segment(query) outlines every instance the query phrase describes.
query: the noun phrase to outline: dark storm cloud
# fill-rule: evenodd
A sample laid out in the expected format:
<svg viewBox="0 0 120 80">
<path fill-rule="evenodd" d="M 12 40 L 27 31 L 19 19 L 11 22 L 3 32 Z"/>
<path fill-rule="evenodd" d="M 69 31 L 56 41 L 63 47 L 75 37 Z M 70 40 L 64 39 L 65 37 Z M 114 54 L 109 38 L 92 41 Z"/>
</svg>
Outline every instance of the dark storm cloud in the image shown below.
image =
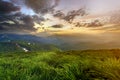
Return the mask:
<svg viewBox="0 0 120 80">
<path fill-rule="evenodd" d="M 11 30 L 13 31 L 18 30 L 20 31 L 25 30 L 35 30 L 33 26 L 34 26 L 34 22 L 33 24 L 34 20 L 33 17 L 29 16 L 30 15 L 25 15 L 19 12 L 19 13 L 12 14 L 8 14 L 4 15 L 4 14 L 0 16 L 0 30 L 6 30 L 4 31 Z"/>
<path fill-rule="evenodd" d="M 39 16 L 39 14 L 44 15 L 46 13 L 53 11 L 56 6 L 58 5 L 60 0 L 0 0 L 0 30 L 14 30 L 12 31 L 17 30 L 37 30 L 34 27 L 34 22 L 39 23 L 45 19 L 41 16 Z M 24 9 L 25 7 L 34 11 L 36 13 L 33 15 L 28 15 L 30 14 L 27 15 L 21 12 L 21 9 Z M 27 10 L 26 11 L 27 13 Z"/>
<path fill-rule="evenodd" d="M 46 12 L 48 9 L 50 5 L 49 2 L 50 4 L 51 0 L 35 0 L 37 1 L 33 0 L 25 0 L 27 6 L 31 8 L 36 12 L 38 13 L 41 12 Z"/>
<path fill-rule="evenodd" d="M 0 14 L 8 14 L 15 11 L 19 11 L 20 9 L 21 8 L 17 6 L 13 6 L 15 5 L 9 2 L 6 2 L 1 0 L 0 3 Z"/>
<path fill-rule="evenodd" d="M 20 28 L 20 30 L 35 30 L 33 26 L 34 26 L 34 22 L 40 23 L 40 22 L 44 20 L 45 19 L 41 16 L 39 16 L 40 14 L 43 15 L 47 13 L 52 12 L 53 15 L 54 13 L 54 17 L 58 17 L 66 21 L 70 22 L 77 16 L 81 16 L 85 15 L 85 11 L 83 8 L 76 10 L 72 10 L 67 13 L 68 14 L 64 14 L 64 12 L 60 11 L 56 11 L 55 9 L 59 4 L 61 0 L 5 0 L 1 0 L 0 3 L 0 23 L 1 27 L 0 30 L 6 29 L 7 30 L 11 29 L 15 30 Z M 33 15 L 26 15 L 22 13 L 20 9 L 24 8 L 25 7 L 29 9 L 31 9 L 37 14 Z M 10 21 L 13 23 L 12 25 L 10 22 Z M 27 13 L 27 10 L 26 11 Z"/>
<path fill-rule="evenodd" d="M 6 22 L 8 21 L 12 21 L 17 22 L 13 20 L 13 16 L 9 16 L 12 15 L 12 12 L 15 12 L 20 10 L 20 7 L 16 6 L 13 4 L 12 3 L 1 0 L 0 3 L 0 30 L 6 30 L 6 28 L 10 28 L 10 26 L 7 26 L 10 24 Z"/>
<path fill-rule="evenodd" d="M 30 17 L 32 16 L 25 15 L 20 12 L 20 7 L 14 5 L 13 3 L 9 2 L 8 2 L 1 0 L 0 3 L 0 30 L 5 30 L 3 31 L 11 30 L 15 31 L 16 30 L 35 30 L 33 27 L 34 25 L 33 20 L 34 22 L 34 18 Z"/>
<path fill-rule="evenodd" d="M 59 3 L 60 0 L 25 0 L 26 5 L 31 8 L 37 13 L 46 13 L 53 10 Z"/>
</svg>

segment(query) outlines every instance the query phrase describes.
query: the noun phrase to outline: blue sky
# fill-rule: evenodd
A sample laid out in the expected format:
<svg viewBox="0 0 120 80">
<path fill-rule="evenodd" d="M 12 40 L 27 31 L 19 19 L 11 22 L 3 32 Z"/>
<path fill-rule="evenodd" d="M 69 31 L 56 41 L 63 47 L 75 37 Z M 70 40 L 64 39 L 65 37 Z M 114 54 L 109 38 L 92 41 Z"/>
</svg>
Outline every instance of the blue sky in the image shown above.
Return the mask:
<svg viewBox="0 0 120 80">
<path fill-rule="evenodd" d="M 25 6 L 22 6 L 21 11 L 23 13 L 29 15 L 34 15 L 35 14 L 33 10 Z"/>
</svg>

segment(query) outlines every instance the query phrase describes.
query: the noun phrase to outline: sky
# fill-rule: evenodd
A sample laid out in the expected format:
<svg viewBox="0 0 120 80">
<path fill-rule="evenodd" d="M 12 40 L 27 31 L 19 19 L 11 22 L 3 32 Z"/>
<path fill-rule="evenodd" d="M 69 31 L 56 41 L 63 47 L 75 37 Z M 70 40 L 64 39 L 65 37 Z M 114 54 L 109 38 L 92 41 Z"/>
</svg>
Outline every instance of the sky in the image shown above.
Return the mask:
<svg viewBox="0 0 120 80">
<path fill-rule="evenodd" d="M 55 12 L 60 11 L 64 13 L 66 13 L 66 14 L 63 14 L 61 15 L 65 15 L 66 16 L 63 17 L 65 18 L 62 17 L 62 20 L 64 20 L 63 23 L 66 23 L 64 22 L 65 21 L 67 22 L 68 21 L 72 19 L 68 19 L 66 18 L 71 18 L 71 17 L 74 19 L 75 18 L 80 16 L 81 15 L 77 15 L 79 11 L 76 11 L 82 8 L 85 8 L 86 13 L 89 13 L 86 15 L 90 15 L 91 14 L 95 16 L 97 14 L 101 14 L 114 12 L 118 10 L 119 12 L 120 8 L 119 10 L 120 6 L 120 0 L 38 0 L 33 2 L 33 0 L 30 0 L 30 3 L 29 1 L 26 3 L 27 0 L 20 0 L 22 1 L 14 0 L 2 0 L 6 2 L 10 2 L 14 5 L 20 7 L 20 10 L 17 10 L 26 15 L 30 15 L 30 16 L 38 14 L 36 15 L 41 16 L 42 16 L 42 17 L 47 19 L 48 17 L 51 21 L 52 23 L 52 20 L 54 24 L 56 19 L 56 22 L 60 22 L 58 18 L 60 18 L 61 16 L 54 16 L 54 14 L 57 14 Z M 74 11 L 76 12 L 72 13 L 72 15 L 66 15 L 68 12 L 69 13 L 71 11 L 75 10 Z M 51 14 L 50 12 L 49 14 L 50 10 L 51 12 L 53 8 L 56 11 L 53 13 Z M 41 14 L 41 11 L 45 13 L 43 14 Z M 39 2 L 42 1 L 41 3 Z M 52 5 L 51 3 L 52 1 Z M 49 11 L 47 12 L 45 11 Z M 60 14 L 62 13 L 58 14 L 60 15 Z M 7 8 L 6 9 L 7 11 Z M 42 10 L 43 9 L 45 10 Z M 47 16 L 48 15 L 50 16 Z"/>
<path fill-rule="evenodd" d="M 109 46 L 113 48 L 116 47 L 120 47 L 120 42 L 119 44 L 120 38 L 119 39 L 120 31 L 120 15 L 113 15 L 113 16 L 112 20 L 117 23 L 113 24 L 110 24 L 98 26 L 94 26 L 94 23 L 86 24 L 91 26 L 81 26 L 81 24 L 77 23 L 73 23 L 73 20 L 77 18 L 78 19 L 82 20 L 82 18 L 80 17 L 84 17 L 87 16 L 91 14 L 97 17 L 98 17 L 97 14 L 112 13 L 112 12 L 116 13 L 116 11 L 120 11 L 120 0 L 35 0 L 0 0 L 0 33 L 6 33 L 4 32 L 11 33 L 15 33 L 30 34 L 38 36 L 45 36 L 53 37 L 59 39 L 59 41 L 63 42 L 63 44 L 66 43 L 66 47 L 68 44 L 68 47 L 71 46 L 75 48 L 77 47 L 80 48 L 80 47 L 83 48 L 102 48 L 105 46 L 105 48 L 108 48 Z M 85 14 L 82 16 L 81 16 L 81 12 L 85 12 Z M 48 1 L 54 1 L 51 5 L 51 2 L 48 3 Z M 85 9 L 85 11 L 83 9 L 82 11 L 80 10 L 81 8 Z M 89 13 L 87 14 L 86 14 L 86 10 Z M 91 20 L 92 19 L 88 20 L 91 21 Z M 26 1 L 27 3 L 24 2 Z"/>
<path fill-rule="evenodd" d="M 100 15 L 104 14 L 103 15 L 107 13 L 108 15 L 115 12 L 120 10 L 120 0 L 58 0 L 58 2 L 59 2 L 57 6 L 54 7 L 55 11 L 58 11 L 59 10 L 66 14 L 70 11 L 75 10 L 82 9 L 80 8 L 85 8 L 87 13 L 89 14 L 87 15 L 90 15 L 95 16 L 100 14 Z M 49 24 L 59 24 L 59 22 L 62 22 L 58 20 L 60 19 L 57 19 L 53 17 L 53 16 L 49 14 L 51 16 L 48 16 L 47 12 L 45 15 L 46 18 L 50 18 L 51 21 L 48 21 L 44 22 L 46 26 L 50 26 L 48 25 L 52 26 Z M 35 13 L 32 9 L 22 5 L 21 12 L 28 15 L 34 15 Z M 63 21 L 62 21 L 63 23 L 67 23 Z M 51 0 L 53 1 L 55 0 Z M 78 15 L 77 17 L 79 17 Z M 67 24 L 66 26 L 68 26 Z M 46 17 L 47 16 L 49 17 Z"/>
<path fill-rule="evenodd" d="M 82 7 L 86 7 L 87 10 L 91 13 L 101 13 L 109 11 L 119 10 L 120 6 L 120 0 L 59 0 L 59 4 L 55 7 L 57 10 L 62 10 L 66 12 L 72 10 L 76 10 Z M 25 14 L 27 14 L 34 15 L 34 11 L 31 9 L 22 4 L 21 7 L 21 11 Z M 20 5 L 21 3 L 21 1 L 18 1 L 20 2 L 16 3 Z M 9 0 L 3 0 L 6 1 L 11 1 Z M 14 1 L 16 0 L 12 0 Z"/>
<path fill-rule="evenodd" d="M 120 0 L 59 0 L 59 4 L 54 8 L 57 10 L 61 10 L 65 12 L 71 11 L 72 10 L 76 10 L 82 7 L 85 7 L 89 13 L 90 14 L 100 14 L 112 11 L 119 10 L 120 6 Z M 21 7 L 21 12 L 28 15 L 34 15 L 35 13 L 32 9 L 28 8 L 25 4 L 21 4 L 21 1 L 20 1 L 16 4 L 19 4 Z M 3 0 L 6 1 L 11 1 L 9 0 Z M 50 0 L 53 1 L 55 0 Z"/>
<path fill-rule="evenodd" d="M 120 0 L 61 0 L 59 6 L 58 5 L 57 9 L 65 10 L 66 12 L 66 10 L 77 9 L 81 7 L 85 7 L 92 13 L 101 13 L 109 11 L 118 10 L 120 6 Z"/>
<path fill-rule="evenodd" d="M 82 7 L 86 7 L 86 8 L 90 14 L 97 14 L 104 13 L 112 11 L 119 10 L 120 6 L 120 0 L 60 0 L 59 3 L 59 5 L 54 8 L 57 10 L 61 10 L 65 12 L 67 12 L 71 10 L 76 10 Z M 25 14 L 27 14 L 34 15 L 34 14 L 33 10 L 29 9 L 26 7 L 22 5 L 22 7 L 21 11 Z"/>
</svg>

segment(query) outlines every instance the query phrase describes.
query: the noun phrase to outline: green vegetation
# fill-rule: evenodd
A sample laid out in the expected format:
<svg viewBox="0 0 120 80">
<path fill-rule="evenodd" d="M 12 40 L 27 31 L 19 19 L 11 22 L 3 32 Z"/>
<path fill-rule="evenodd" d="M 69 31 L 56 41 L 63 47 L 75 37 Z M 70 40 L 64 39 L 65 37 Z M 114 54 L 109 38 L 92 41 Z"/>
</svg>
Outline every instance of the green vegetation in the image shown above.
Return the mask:
<svg viewBox="0 0 120 80">
<path fill-rule="evenodd" d="M 115 50 L 93 50 L 75 51 L 56 52 L 30 52 L 24 53 L 26 52 L 16 53 L 9 53 L 5 54 L 1 53 L 0 56 L 0 80 L 120 80 L 120 50 L 118 49 Z"/>
<path fill-rule="evenodd" d="M 57 46 L 50 44 L 39 43 L 35 42 L 23 41 L 11 41 L 9 42 L 0 42 L 0 52 L 6 53 L 7 52 L 26 52 L 22 49 L 24 48 L 31 52 L 32 51 L 58 51 L 59 49 L 55 47 Z"/>
</svg>

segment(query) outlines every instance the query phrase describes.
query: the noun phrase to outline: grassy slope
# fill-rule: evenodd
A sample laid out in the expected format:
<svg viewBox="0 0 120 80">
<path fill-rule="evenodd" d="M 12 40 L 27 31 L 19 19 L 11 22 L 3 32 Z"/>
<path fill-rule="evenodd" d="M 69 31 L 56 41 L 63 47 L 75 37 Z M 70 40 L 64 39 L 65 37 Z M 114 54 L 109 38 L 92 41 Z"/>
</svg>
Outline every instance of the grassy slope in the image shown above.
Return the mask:
<svg viewBox="0 0 120 80">
<path fill-rule="evenodd" d="M 120 50 L 87 50 L 85 51 L 75 51 L 57 52 L 38 52 L 20 53 L 0 54 L 0 80 L 120 80 Z"/>
<path fill-rule="evenodd" d="M 50 44 L 38 43 L 26 41 L 13 41 L 11 42 L 0 42 L 0 52 L 4 52 L 2 53 L 9 52 L 24 52 L 23 48 L 25 48 L 29 50 L 30 51 L 54 51 L 58 50 L 54 45 Z M 30 44 L 29 45 L 29 43 L 30 43 Z"/>
</svg>

